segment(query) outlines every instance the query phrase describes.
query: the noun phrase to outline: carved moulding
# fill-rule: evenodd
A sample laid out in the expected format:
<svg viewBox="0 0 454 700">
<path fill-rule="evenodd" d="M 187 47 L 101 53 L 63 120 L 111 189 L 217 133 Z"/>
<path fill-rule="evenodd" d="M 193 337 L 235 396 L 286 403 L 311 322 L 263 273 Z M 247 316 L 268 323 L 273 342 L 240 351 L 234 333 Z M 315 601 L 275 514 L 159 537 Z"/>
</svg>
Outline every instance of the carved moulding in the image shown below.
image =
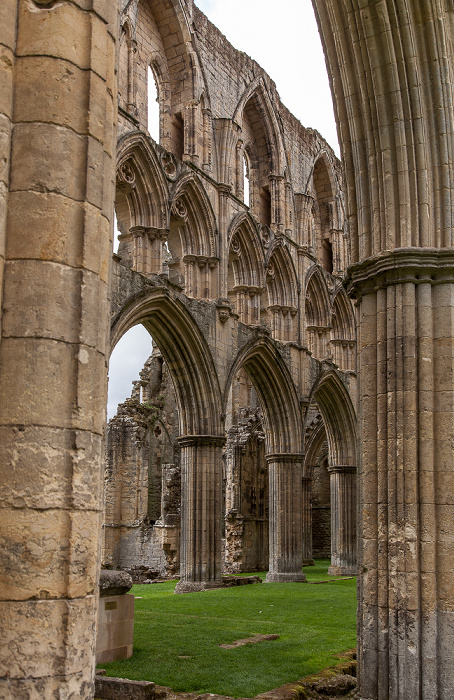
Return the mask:
<svg viewBox="0 0 454 700">
<path fill-rule="evenodd" d="M 362 296 L 391 285 L 409 282 L 416 284 L 428 283 L 434 285 L 454 281 L 454 251 L 450 249 L 422 248 L 403 248 L 381 253 L 362 262 L 352 265 L 349 269 L 344 284 L 348 294 L 359 301 Z"/>
</svg>

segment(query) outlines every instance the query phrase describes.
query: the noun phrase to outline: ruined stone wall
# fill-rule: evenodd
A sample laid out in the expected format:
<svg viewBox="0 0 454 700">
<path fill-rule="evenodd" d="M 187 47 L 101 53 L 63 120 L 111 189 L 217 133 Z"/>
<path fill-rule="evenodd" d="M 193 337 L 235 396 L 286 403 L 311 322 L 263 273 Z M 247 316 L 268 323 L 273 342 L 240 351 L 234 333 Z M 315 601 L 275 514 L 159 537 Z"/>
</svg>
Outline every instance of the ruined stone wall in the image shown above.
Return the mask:
<svg viewBox="0 0 454 700">
<path fill-rule="evenodd" d="M 199 404 L 206 388 L 197 387 L 200 366 L 188 364 L 187 340 L 162 332 L 173 313 L 136 312 L 135 322 L 144 322 L 159 344 L 174 379 L 180 410 L 180 434 L 196 434 L 193 421 L 207 424 L 220 408 L 221 438 L 227 435 L 225 528 L 226 538 L 226 567 L 261 569 L 268 564 L 268 548 L 276 546 L 268 536 L 268 510 L 273 505 L 271 520 L 296 507 L 299 511 L 293 526 L 310 508 L 310 496 L 300 503 L 295 495 L 310 488 L 310 478 L 304 482 L 295 475 L 302 469 L 302 457 L 286 457 L 299 465 L 293 469 L 295 482 L 277 479 L 289 504 L 280 506 L 272 493 L 267 497 L 269 468 L 266 453 L 303 454 L 302 425 L 321 378 L 330 376 L 342 388 L 323 403 L 326 420 L 333 420 L 337 411 L 349 411 L 355 395 L 355 320 L 340 280 L 348 265 L 341 168 L 331 148 L 316 131 L 304 128 L 283 106 L 273 81 L 250 57 L 236 50 L 196 7 L 145 1 L 129 3 L 121 17 L 119 79 L 119 107 L 116 209 L 120 238 L 111 293 L 115 341 L 125 331 L 134 306 L 148 308 L 146 299 L 161 293 L 191 314 L 208 347 L 201 352 L 205 359 L 210 351 L 222 396 L 215 409 L 210 395 L 203 410 Z M 289 386 L 299 397 L 292 429 L 289 417 L 294 396 L 283 401 L 284 376 L 272 379 L 269 369 L 239 360 L 244 347 L 255 345 L 260 338 L 270 340 L 289 377 Z M 157 87 L 160 112 L 159 144 L 147 134 L 147 69 L 152 68 L 151 91 Z M 235 431 L 242 433 L 244 412 L 260 405 L 264 413 L 264 439 L 250 435 L 241 446 Z M 149 473 L 148 491 L 159 489 L 159 439 L 149 441 L 147 460 L 156 452 L 156 468 Z M 347 416 L 344 433 L 331 439 L 353 443 L 354 425 Z M 290 473 L 284 462 L 274 460 L 270 471 Z M 245 202 L 244 163 L 248 172 L 249 200 Z M 348 448 L 345 463 L 355 464 L 355 452 Z M 240 495 L 233 506 L 228 494 L 236 487 Z M 194 375 L 192 393 L 188 392 L 188 373 Z M 260 514 L 250 507 L 259 498 Z M 182 343 L 180 357 L 174 349 Z"/>
<path fill-rule="evenodd" d="M 180 524 L 179 520 L 181 499 L 179 461 L 179 448 L 176 441 L 178 416 L 175 395 L 168 370 L 157 348 L 146 362 L 138 380 L 134 382 L 131 397 L 118 407 L 116 415 L 108 422 L 107 433 L 105 487 L 105 507 L 103 533 L 103 568 L 128 568 L 142 566 L 157 572 L 162 576 L 171 576 L 178 572 Z"/>
<path fill-rule="evenodd" d="M 325 457 L 313 468 L 311 508 L 312 514 L 312 552 L 314 558 L 331 558 L 331 509 L 330 480 L 327 468 L 327 458 Z M 327 446 L 325 446 L 324 451 L 326 455 Z"/>
</svg>

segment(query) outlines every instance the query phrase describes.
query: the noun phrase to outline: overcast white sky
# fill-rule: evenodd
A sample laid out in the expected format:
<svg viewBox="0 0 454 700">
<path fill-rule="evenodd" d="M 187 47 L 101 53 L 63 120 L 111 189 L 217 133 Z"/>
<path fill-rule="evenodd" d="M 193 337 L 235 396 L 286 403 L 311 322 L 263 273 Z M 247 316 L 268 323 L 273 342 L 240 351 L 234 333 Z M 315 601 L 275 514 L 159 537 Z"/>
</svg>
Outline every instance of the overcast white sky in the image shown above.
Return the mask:
<svg viewBox="0 0 454 700">
<path fill-rule="evenodd" d="M 311 0 L 219 0 L 196 0 L 196 4 L 223 33 L 236 49 L 246 52 L 264 68 L 275 82 L 282 101 L 305 126 L 317 129 L 339 155 L 339 150 L 330 91 L 322 48 L 314 15 Z M 109 369 L 109 384 L 108 417 L 115 415 L 117 405 L 131 394 L 132 381 L 138 378 L 138 373 L 151 352 L 151 339 L 142 326 L 137 326 L 129 331 L 120 341 L 112 353 Z"/>
</svg>

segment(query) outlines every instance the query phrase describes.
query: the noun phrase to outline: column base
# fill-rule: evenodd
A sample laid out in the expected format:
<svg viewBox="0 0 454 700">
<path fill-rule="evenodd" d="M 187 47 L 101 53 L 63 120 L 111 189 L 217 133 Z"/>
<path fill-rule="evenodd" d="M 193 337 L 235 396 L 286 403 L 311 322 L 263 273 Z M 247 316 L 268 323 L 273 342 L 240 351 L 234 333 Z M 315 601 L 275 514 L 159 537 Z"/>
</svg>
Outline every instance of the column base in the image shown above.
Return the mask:
<svg viewBox="0 0 454 700">
<path fill-rule="evenodd" d="M 337 576 L 343 575 L 352 576 L 357 576 L 357 566 L 330 566 L 328 569 L 328 575 Z"/>
<path fill-rule="evenodd" d="M 306 566 L 314 566 L 315 564 L 314 559 L 303 559 L 303 567 Z"/>
<path fill-rule="evenodd" d="M 306 578 L 305 574 L 301 572 L 287 573 L 274 573 L 268 572 L 265 579 L 265 583 L 268 582 L 306 582 Z"/>
<path fill-rule="evenodd" d="M 217 581 L 202 582 L 179 581 L 176 586 L 174 592 L 175 594 L 179 594 L 195 592 L 206 590 L 219 588 L 223 588 L 223 582 L 221 579 Z"/>
</svg>

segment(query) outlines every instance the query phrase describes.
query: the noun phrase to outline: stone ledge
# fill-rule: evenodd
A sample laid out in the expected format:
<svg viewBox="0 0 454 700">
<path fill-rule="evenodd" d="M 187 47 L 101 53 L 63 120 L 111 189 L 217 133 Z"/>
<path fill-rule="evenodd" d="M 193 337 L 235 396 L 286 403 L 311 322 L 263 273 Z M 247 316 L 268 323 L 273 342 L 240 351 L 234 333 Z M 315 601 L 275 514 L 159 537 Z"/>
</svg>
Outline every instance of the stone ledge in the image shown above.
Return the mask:
<svg viewBox="0 0 454 700">
<path fill-rule="evenodd" d="M 96 675 L 95 680 L 95 698 L 98 700 L 153 700 L 161 696 L 156 691 L 156 686 L 154 683 L 145 681 L 136 681 L 100 675 Z"/>
</svg>

